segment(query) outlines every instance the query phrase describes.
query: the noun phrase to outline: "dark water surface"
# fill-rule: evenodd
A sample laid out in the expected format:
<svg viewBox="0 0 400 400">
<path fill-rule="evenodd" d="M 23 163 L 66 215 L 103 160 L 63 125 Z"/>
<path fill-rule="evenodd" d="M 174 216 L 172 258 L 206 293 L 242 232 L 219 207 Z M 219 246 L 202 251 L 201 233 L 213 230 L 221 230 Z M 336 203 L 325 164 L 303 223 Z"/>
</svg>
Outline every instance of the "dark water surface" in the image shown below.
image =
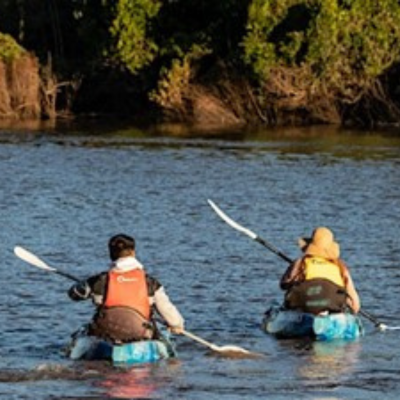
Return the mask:
<svg viewBox="0 0 400 400">
<path fill-rule="evenodd" d="M 273 244 L 290 257 L 297 257 L 296 240 L 301 235 L 309 235 L 315 226 L 326 225 L 332 228 L 341 244 L 343 258 L 348 262 L 362 298 L 363 308 L 390 326 L 400 326 L 400 280 L 400 140 L 377 132 L 359 134 L 351 132 L 333 133 L 323 127 L 306 131 L 284 130 L 279 133 L 253 132 L 244 137 L 236 134 L 229 140 L 217 136 L 188 139 L 179 131 L 172 137 L 127 130 L 94 136 L 87 131 L 72 135 L 50 133 L 2 132 L 0 136 L 0 212 L 2 257 L 0 303 L 0 397 L 6 399 L 98 399 L 102 398 L 179 399 L 398 399 L 400 395 L 400 331 L 377 332 L 369 321 L 365 320 L 366 336 L 352 343 L 308 343 L 300 341 L 278 341 L 259 330 L 262 314 L 272 300 L 282 298 L 277 283 L 287 264 L 274 254 L 223 223 L 206 203 L 211 198 L 229 215 Z M 71 362 L 63 354 L 71 333 L 89 319 L 92 311 L 91 304 L 73 304 L 65 294 L 71 282 L 26 264 L 12 255 L 15 244 L 26 247 L 54 266 L 81 277 L 86 277 L 107 267 L 107 239 L 120 231 L 132 234 L 137 238 L 138 257 L 152 274 L 159 278 L 185 317 L 187 329 L 219 345 L 234 344 L 265 354 L 261 359 L 231 359 L 209 354 L 205 348 L 183 337 L 176 338 L 180 358 L 176 360 L 126 369 L 113 368 L 106 363 Z"/>
</svg>

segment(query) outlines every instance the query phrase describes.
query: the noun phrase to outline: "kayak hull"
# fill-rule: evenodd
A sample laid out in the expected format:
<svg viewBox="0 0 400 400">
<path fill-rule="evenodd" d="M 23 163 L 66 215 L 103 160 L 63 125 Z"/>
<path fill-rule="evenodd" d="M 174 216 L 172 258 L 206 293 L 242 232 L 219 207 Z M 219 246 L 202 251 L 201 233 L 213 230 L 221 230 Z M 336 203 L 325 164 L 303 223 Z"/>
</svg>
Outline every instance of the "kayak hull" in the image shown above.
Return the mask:
<svg viewBox="0 0 400 400">
<path fill-rule="evenodd" d="M 74 334 L 67 352 L 68 357 L 73 360 L 105 360 L 112 361 L 113 364 L 135 364 L 156 362 L 165 359 L 177 356 L 175 350 L 172 344 L 167 338 L 160 340 L 150 340 L 128 343 L 117 345 L 93 336 L 89 336 L 84 333 L 85 332 Z"/>
<path fill-rule="evenodd" d="M 293 338 L 308 337 L 319 341 L 344 340 L 353 340 L 363 335 L 364 331 L 362 323 L 359 317 L 350 313 L 337 313 L 317 316 L 312 314 L 293 310 L 286 310 L 278 305 L 272 305 L 265 314 L 262 325 L 264 331 L 279 338 Z"/>
</svg>

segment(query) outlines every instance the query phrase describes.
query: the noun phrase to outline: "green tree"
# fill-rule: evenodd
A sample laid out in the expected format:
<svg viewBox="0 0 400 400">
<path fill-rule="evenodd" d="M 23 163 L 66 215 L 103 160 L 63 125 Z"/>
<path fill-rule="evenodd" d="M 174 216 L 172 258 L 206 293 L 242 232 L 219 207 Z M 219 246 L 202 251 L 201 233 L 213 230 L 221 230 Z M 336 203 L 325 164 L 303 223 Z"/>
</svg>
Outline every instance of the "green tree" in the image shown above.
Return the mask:
<svg viewBox="0 0 400 400">
<path fill-rule="evenodd" d="M 266 84 L 273 88 L 275 98 L 280 98 L 287 106 L 298 107 L 306 107 L 311 104 L 330 102 L 330 110 L 338 116 L 337 102 L 343 104 L 356 102 L 366 93 L 373 90 L 378 81 L 377 78 L 398 60 L 400 55 L 400 8 L 398 0 L 253 0 L 249 9 L 249 19 L 247 25 L 247 33 L 243 42 L 245 62 L 250 66 L 267 92 Z"/>
<path fill-rule="evenodd" d="M 158 46 L 152 38 L 151 27 L 151 22 L 158 13 L 161 6 L 161 2 L 152 0 L 118 0 L 115 7 L 115 16 L 110 31 L 115 41 L 112 51 L 113 58 L 123 63 L 131 73 L 137 73 L 140 69 L 149 64 L 154 60 L 158 50 Z"/>
</svg>

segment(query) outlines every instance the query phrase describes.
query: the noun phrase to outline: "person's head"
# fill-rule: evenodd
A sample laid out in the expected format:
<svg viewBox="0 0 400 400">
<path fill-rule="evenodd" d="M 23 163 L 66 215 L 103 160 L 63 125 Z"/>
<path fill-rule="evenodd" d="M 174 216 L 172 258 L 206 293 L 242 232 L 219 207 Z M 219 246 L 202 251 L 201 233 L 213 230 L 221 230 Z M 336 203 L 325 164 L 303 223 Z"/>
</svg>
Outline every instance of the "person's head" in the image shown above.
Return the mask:
<svg viewBox="0 0 400 400">
<path fill-rule="evenodd" d="M 334 240 L 334 236 L 331 230 L 325 227 L 317 227 L 313 232 L 311 238 L 299 238 L 299 246 L 304 253 L 308 255 L 318 256 L 330 259 L 338 259 L 340 256 L 340 247 L 338 243 Z"/>
<path fill-rule="evenodd" d="M 109 254 L 112 261 L 115 261 L 120 258 L 130 256 L 135 254 L 135 242 L 134 238 L 124 234 L 119 234 L 110 238 L 109 243 L 108 241 Z"/>
</svg>

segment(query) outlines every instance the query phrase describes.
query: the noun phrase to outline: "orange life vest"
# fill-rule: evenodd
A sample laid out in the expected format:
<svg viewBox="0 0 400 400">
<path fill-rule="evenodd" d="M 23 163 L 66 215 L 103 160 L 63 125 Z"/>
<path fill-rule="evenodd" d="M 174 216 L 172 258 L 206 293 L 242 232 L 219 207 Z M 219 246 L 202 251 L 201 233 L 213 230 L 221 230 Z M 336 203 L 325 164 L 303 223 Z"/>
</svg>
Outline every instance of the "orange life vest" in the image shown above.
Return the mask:
<svg viewBox="0 0 400 400">
<path fill-rule="evenodd" d="M 112 270 L 108 273 L 108 285 L 106 297 L 103 306 L 106 307 L 123 306 L 132 308 L 141 313 L 146 319 L 150 319 L 150 305 L 146 280 L 145 271 L 138 269 L 121 272 Z"/>
</svg>

